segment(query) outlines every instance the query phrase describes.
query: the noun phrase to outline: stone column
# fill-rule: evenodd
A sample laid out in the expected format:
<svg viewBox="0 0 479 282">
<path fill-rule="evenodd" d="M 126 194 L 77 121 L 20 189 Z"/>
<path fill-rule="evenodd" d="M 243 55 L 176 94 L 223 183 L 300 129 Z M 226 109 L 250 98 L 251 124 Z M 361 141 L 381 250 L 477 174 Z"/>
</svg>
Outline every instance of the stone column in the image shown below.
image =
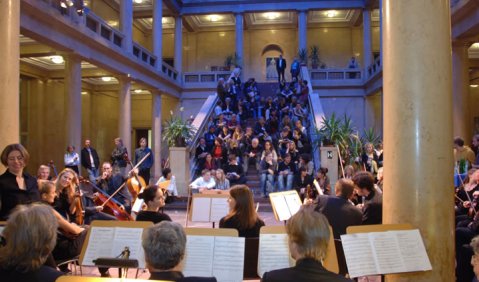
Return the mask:
<svg viewBox="0 0 479 282">
<path fill-rule="evenodd" d="M 128 77 L 119 77 L 119 105 L 119 136 L 123 141 L 124 146 L 127 148 L 129 156 L 131 159 L 133 156 L 131 141 L 131 81 Z"/>
<path fill-rule="evenodd" d="M 384 14 L 384 65 L 383 69 L 384 105 L 384 146 L 385 154 L 384 165 L 383 224 L 409 223 L 420 230 L 432 267 L 432 271 L 386 275 L 386 281 L 455 281 L 454 270 L 454 202 L 452 137 L 451 62 L 450 8 L 448 0 L 427 1 L 405 0 L 385 0 L 383 4 Z"/>
<path fill-rule="evenodd" d="M 153 35 L 153 53 L 157 58 L 157 69 L 161 70 L 162 62 L 163 62 L 162 57 L 162 5 L 162 0 L 154 0 L 153 11 L 153 29 L 152 27 Z"/>
<path fill-rule="evenodd" d="M 133 18 L 133 5 L 132 0 L 120 0 L 120 30 L 125 37 L 123 39 L 123 49 L 127 51 L 128 53 L 132 53 L 132 48 L 133 44 L 132 40 Z"/>
<path fill-rule="evenodd" d="M 65 67 L 65 89 L 64 87 L 65 95 L 65 116 L 66 120 L 65 124 L 66 128 L 66 145 L 73 145 L 75 148 L 77 153 L 79 153 L 82 145 L 81 139 L 82 123 L 82 108 L 81 85 L 82 81 L 81 64 L 81 58 L 73 54 L 68 55 L 64 55 Z"/>
<path fill-rule="evenodd" d="M 162 134 L 161 136 L 162 128 L 162 122 L 161 118 L 162 112 L 162 94 L 158 91 L 152 91 L 152 143 L 151 148 L 153 152 L 154 156 L 153 177 L 155 182 L 160 178 L 162 173 L 161 160 L 162 156 L 161 151 Z"/>
<path fill-rule="evenodd" d="M 303 10 L 302 10 L 298 12 L 298 51 L 302 49 L 304 49 L 308 50 L 307 47 L 307 11 Z"/>
<path fill-rule="evenodd" d="M 182 17 L 178 15 L 175 19 L 175 43 L 174 62 L 174 66 L 177 71 L 178 71 L 178 76 L 181 77 L 182 67 L 182 49 L 183 51 L 182 44 Z"/>
<path fill-rule="evenodd" d="M 366 9 L 364 10 L 363 11 L 363 62 L 364 66 L 363 67 L 367 69 L 372 63 L 373 62 L 372 57 L 372 42 L 371 21 L 371 11 Z"/>
<path fill-rule="evenodd" d="M 3 43 L 0 46 L 0 60 L 2 63 L 0 67 L 0 86 L 1 92 L 0 96 L 2 100 L 0 104 L 0 150 L 3 150 L 6 145 L 13 143 L 18 143 L 20 140 L 20 122 L 19 77 L 19 45 L 20 23 L 20 1 L 16 0 L 4 0 L 0 2 L 0 38 Z"/>
<path fill-rule="evenodd" d="M 382 59 L 383 49 L 383 15 L 382 10 L 383 0 L 379 0 L 379 29 L 380 27 L 379 34 L 379 41 L 380 53 L 379 55 L 381 60 L 381 64 L 383 63 Z"/>
<path fill-rule="evenodd" d="M 235 15 L 236 27 L 235 32 L 236 30 L 236 45 L 235 43 L 236 49 L 236 53 L 240 59 L 240 63 L 239 63 L 242 67 L 244 61 L 243 42 L 243 36 L 244 38 L 243 31 L 243 14 L 239 13 Z"/>
<path fill-rule="evenodd" d="M 462 42 L 453 43 L 452 50 L 452 71 L 453 75 L 452 79 L 453 99 L 453 136 L 460 136 L 465 140 L 466 144 L 470 144 L 472 137 L 472 128 L 473 124 L 470 117 L 469 80 L 469 63 L 468 52 L 469 44 Z"/>
</svg>

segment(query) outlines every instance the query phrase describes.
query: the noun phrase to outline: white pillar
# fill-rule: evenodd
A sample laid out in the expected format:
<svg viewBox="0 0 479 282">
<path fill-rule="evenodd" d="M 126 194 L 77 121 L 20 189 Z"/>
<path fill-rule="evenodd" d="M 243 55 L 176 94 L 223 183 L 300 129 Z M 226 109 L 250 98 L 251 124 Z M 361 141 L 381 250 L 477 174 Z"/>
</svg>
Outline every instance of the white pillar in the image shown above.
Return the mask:
<svg viewBox="0 0 479 282">
<path fill-rule="evenodd" d="M 452 79 L 453 99 L 453 136 L 460 136 L 465 140 L 467 145 L 472 139 L 472 122 L 470 118 L 469 79 L 469 63 L 468 52 L 469 44 L 465 44 L 464 42 L 460 42 L 456 43 L 453 43 L 452 50 L 452 71 L 453 75 Z"/>
<path fill-rule="evenodd" d="M 243 14 L 239 13 L 235 14 L 236 26 L 236 30 L 235 28 L 236 34 L 236 45 L 235 43 L 236 49 L 236 53 L 239 57 L 240 59 L 240 63 L 238 63 L 242 66 L 244 61 L 243 44 Z"/>
<path fill-rule="evenodd" d="M 123 77 L 118 77 L 120 89 L 119 92 L 119 136 L 123 141 L 124 146 L 127 148 L 130 158 L 132 157 L 131 136 L 131 79 Z"/>
<path fill-rule="evenodd" d="M 363 62 L 364 68 L 368 68 L 372 63 L 373 62 L 372 57 L 372 45 L 371 24 L 371 14 L 370 10 L 365 9 L 363 11 Z"/>
<path fill-rule="evenodd" d="M 162 64 L 163 60 L 162 59 L 162 26 L 162 0 L 154 0 L 153 9 L 153 26 L 152 30 L 153 32 L 153 53 L 157 58 L 157 69 L 161 69 Z"/>
<path fill-rule="evenodd" d="M 380 60 L 381 64 L 383 64 L 382 58 L 383 50 L 383 20 L 382 5 L 383 0 L 379 0 L 379 29 L 380 27 L 379 34 L 379 40 L 380 54 L 379 52 Z"/>
<path fill-rule="evenodd" d="M 154 160 L 153 173 L 154 181 L 156 181 L 160 178 L 162 173 L 161 162 L 161 146 L 162 138 L 161 134 L 162 130 L 162 122 L 161 118 L 162 114 L 162 97 L 159 91 L 156 92 L 152 91 L 152 146 L 151 148 L 153 152 L 154 156 Z"/>
<path fill-rule="evenodd" d="M 120 29 L 124 36 L 123 41 L 123 49 L 127 51 L 128 53 L 132 53 L 132 47 L 133 45 L 132 40 L 133 18 L 133 5 L 132 0 L 120 0 Z"/>
<path fill-rule="evenodd" d="M 76 152 L 79 152 L 82 144 L 81 140 L 82 120 L 82 108 L 81 85 L 82 81 L 81 64 L 81 60 L 78 56 L 70 54 L 64 56 L 65 66 L 65 85 L 64 89 L 65 93 L 65 97 L 66 139 L 67 145 L 72 145 L 76 148 Z"/>
<path fill-rule="evenodd" d="M 182 49 L 183 51 L 182 44 L 182 17 L 178 15 L 175 19 L 175 43 L 174 62 L 174 66 L 175 68 L 178 72 L 178 76 L 181 77 L 182 67 Z"/>
<path fill-rule="evenodd" d="M 19 142 L 20 134 L 20 120 L 19 79 L 19 48 L 20 20 L 20 1 L 16 0 L 4 0 L 0 2 L 0 39 L 3 43 L 0 46 L 0 60 L 2 63 L 0 66 L 0 85 L 2 102 L 0 104 L 0 150 L 3 150 L 6 145 Z"/>
<path fill-rule="evenodd" d="M 307 11 L 302 10 L 298 12 L 298 51 L 302 49 L 308 50 L 307 47 Z"/>
</svg>

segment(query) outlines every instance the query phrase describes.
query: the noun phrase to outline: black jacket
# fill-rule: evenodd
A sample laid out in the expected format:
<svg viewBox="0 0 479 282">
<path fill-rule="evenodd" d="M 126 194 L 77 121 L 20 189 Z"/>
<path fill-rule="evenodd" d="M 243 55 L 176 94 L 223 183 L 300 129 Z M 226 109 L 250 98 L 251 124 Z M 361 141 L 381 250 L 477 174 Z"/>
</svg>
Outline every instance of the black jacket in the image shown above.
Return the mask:
<svg viewBox="0 0 479 282">
<path fill-rule="evenodd" d="M 81 151 L 81 163 L 83 167 L 87 169 L 92 169 L 91 162 L 88 150 L 85 148 L 84 147 Z M 90 147 L 90 149 L 93 159 L 95 168 L 99 169 L 99 157 L 96 150 L 95 149 Z"/>
</svg>

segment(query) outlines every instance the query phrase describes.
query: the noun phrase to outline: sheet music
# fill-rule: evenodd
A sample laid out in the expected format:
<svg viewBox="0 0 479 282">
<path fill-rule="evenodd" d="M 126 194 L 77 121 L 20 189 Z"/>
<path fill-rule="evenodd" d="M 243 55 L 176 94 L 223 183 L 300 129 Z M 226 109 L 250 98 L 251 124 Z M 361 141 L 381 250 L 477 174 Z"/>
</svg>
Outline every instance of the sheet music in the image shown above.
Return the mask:
<svg viewBox="0 0 479 282">
<path fill-rule="evenodd" d="M 139 213 L 141 210 L 142 204 L 143 206 L 144 201 L 143 199 L 137 198 L 135 201 L 131 210 L 133 211 L 131 212 Z"/>
<path fill-rule="evenodd" d="M 87 247 L 82 264 L 91 266 L 95 265 L 93 261 L 100 257 L 112 257 L 113 240 L 115 233 L 115 227 L 91 227 L 90 234 Z"/>
<path fill-rule="evenodd" d="M 229 211 L 228 197 L 223 197 L 225 198 L 211 198 L 211 212 L 210 221 L 213 222 L 219 222 L 221 218 L 227 215 Z"/>
<path fill-rule="evenodd" d="M 278 269 L 290 267 L 294 265 L 294 260 L 290 259 L 290 255 L 288 241 L 288 236 L 285 232 L 281 234 L 260 234 L 259 244 L 258 267 L 258 274 L 261 278 L 265 272 Z"/>
<path fill-rule="evenodd" d="M 245 244 L 245 238 L 216 236 L 215 239 L 214 251 L 213 268 L 212 274 L 208 276 L 215 276 L 218 281 L 227 282 L 239 282 L 243 281 L 244 256 Z"/>
<path fill-rule="evenodd" d="M 404 263 L 406 269 L 411 269 L 411 271 L 422 271 L 431 270 L 432 268 L 431 264 L 427 255 L 427 253 L 420 234 L 419 230 L 415 230 L 405 231 L 390 231 L 396 235 L 395 237 L 398 243 L 400 250 Z"/>
<path fill-rule="evenodd" d="M 297 194 L 298 193 L 293 193 L 289 194 L 284 194 L 284 196 L 290 212 L 292 216 L 298 212 L 302 204 L 300 199 Z"/>
<path fill-rule="evenodd" d="M 378 273 L 387 273 L 402 272 L 406 271 L 402 258 L 399 254 L 400 250 L 395 238 L 395 235 L 388 232 L 375 232 L 368 234 L 373 253 L 375 256 L 375 260 L 377 267 Z"/>
<path fill-rule="evenodd" d="M 194 197 L 192 205 L 192 217 L 191 221 L 209 222 L 210 220 L 211 198 Z"/>
<path fill-rule="evenodd" d="M 284 197 L 282 194 L 275 194 L 271 193 L 270 195 L 270 199 L 272 203 L 272 205 L 276 212 L 279 221 L 288 220 L 291 216 L 288 206 Z"/>
<path fill-rule="evenodd" d="M 378 272 L 376 264 L 370 243 L 368 233 L 359 233 L 355 234 L 341 235 L 341 239 L 350 277 L 354 278 L 360 276 L 375 274 Z"/>
<path fill-rule="evenodd" d="M 112 250 L 113 252 L 112 257 L 116 257 L 121 254 L 121 253 L 127 246 L 130 251 L 129 259 L 137 259 L 139 264 L 139 268 L 145 268 L 144 252 L 141 244 L 142 240 L 142 235 L 143 229 L 139 228 L 116 227 Z"/>
<path fill-rule="evenodd" d="M 214 248 L 215 237 L 211 236 L 207 236 L 187 235 L 186 252 L 184 262 L 184 268 L 183 272 L 185 276 L 204 276 L 209 277 L 212 275 Z"/>
</svg>

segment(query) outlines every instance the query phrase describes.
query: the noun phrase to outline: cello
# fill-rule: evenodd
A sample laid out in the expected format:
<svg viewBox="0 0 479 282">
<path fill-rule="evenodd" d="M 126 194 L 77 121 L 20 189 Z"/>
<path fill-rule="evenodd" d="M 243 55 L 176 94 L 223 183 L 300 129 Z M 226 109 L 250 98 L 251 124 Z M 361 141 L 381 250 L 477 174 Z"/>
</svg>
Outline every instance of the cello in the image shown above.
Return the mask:
<svg viewBox="0 0 479 282">
<path fill-rule="evenodd" d="M 133 174 L 132 175 L 127 181 L 127 186 L 129 191 L 132 196 L 132 201 L 133 203 L 136 199 L 138 195 L 144 188 L 147 185 L 145 181 L 142 177 L 138 175 L 136 171 L 135 171 L 138 167 L 150 154 L 149 152 L 147 155 L 146 155 L 134 166 L 126 153 L 124 157 L 126 162 L 127 162 L 132 166 L 132 170 L 129 172 Z"/>
</svg>

